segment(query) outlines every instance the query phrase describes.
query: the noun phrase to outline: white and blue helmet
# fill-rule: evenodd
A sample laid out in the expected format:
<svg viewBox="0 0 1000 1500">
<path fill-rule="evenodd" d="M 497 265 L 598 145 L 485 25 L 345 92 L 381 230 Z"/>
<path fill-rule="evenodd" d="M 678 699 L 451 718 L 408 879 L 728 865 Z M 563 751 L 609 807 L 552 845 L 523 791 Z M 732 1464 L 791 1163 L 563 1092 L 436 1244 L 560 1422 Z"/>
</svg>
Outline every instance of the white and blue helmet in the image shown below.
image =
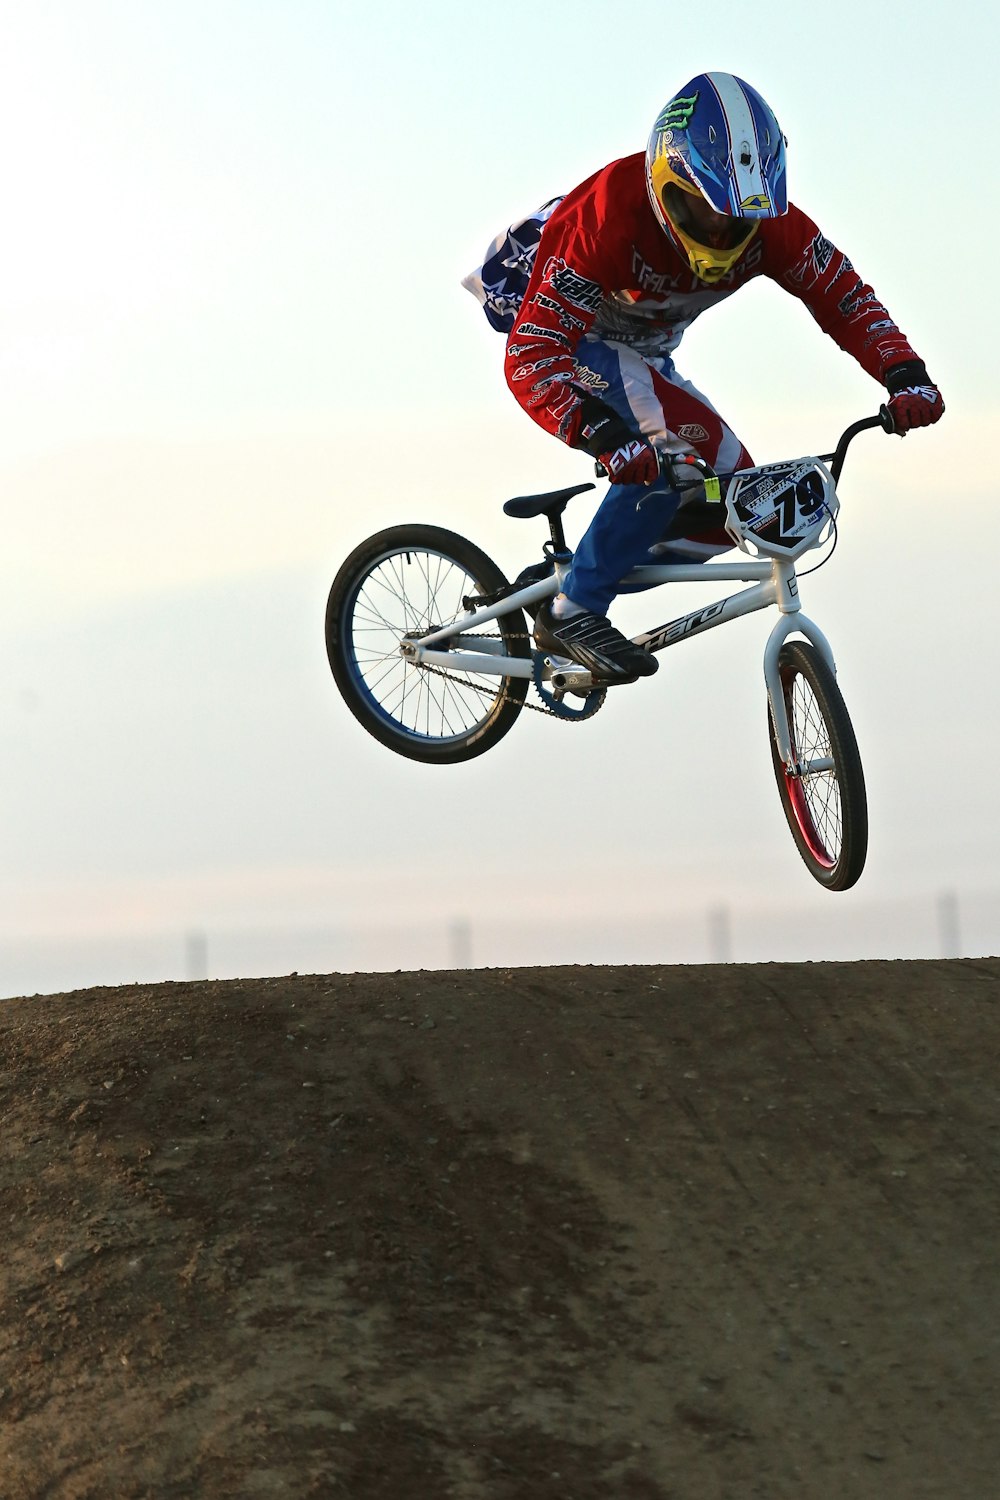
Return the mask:
<svg viewBox="0 0 1000 1500">
<path fill-rule="evenodd" d="M 731 73 L 709 72 L 695 77 L 659 112 L 646 151 L 646 182 L 654 213 L 688 260 L 694 273 L 705 282 L 715 282 L 728 272 L 749 244 L 761 219 L 782 216 L 787 210 L 785 139 L 773 112 L 757 91 Z"/>
</svg>

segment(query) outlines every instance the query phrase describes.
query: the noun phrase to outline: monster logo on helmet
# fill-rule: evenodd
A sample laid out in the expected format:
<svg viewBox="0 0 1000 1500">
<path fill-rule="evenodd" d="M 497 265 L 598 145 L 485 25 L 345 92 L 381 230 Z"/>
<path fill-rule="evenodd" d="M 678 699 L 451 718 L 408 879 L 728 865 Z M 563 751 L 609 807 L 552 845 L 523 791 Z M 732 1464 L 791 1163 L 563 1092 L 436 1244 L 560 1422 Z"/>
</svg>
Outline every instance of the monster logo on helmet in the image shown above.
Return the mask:
<svg viewBox="0 0 1000 1500">
<path fill-rule="evenodd" d="M 696 76 L 666 106 L 657 118 L 646 150 L 646 182 L 653 211 L 699 278 L 709 284 L 719 281 L 733 266 L 748 247 L 762 218 L 778 217 L 787 211 L 785 172 L 785 140 L 773 112 L 755 89 L 730 73 L 711 72 Z"/>
</svg>

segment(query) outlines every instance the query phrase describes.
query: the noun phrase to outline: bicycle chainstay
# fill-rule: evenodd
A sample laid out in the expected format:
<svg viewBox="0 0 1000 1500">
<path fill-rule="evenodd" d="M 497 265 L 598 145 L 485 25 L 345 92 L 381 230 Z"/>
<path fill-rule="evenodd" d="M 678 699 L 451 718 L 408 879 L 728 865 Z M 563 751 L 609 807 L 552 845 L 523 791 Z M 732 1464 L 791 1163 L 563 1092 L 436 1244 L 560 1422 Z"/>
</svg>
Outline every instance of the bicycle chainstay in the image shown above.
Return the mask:
<svg viewBox="0 0 1000 1500">
<path fill-rule="evenodd" d="M 588 713 L 578 713 L 562 714 L 544 702 L 539 704 L 524 699 L 521 706 L 556 719 L 561 722 L 578 722 L 592 717 L 603 705 L 606 695 L 606 691 Z M 464 687 L 471 688 L 485 696 L 495 697 L 494 691 L 480 684 L 470 681 L 458 673 L 433 665 L 421 663 L 420 667 L 423 671 L 452 680 L 460 681 Z M 477 637 L 476 633 L 462 632 L 465 636 L 472 638 L 497 639 L 485 634 Z M 533 677 L 532 684 L 538 693 L 538 687 Z"/>
</svg>

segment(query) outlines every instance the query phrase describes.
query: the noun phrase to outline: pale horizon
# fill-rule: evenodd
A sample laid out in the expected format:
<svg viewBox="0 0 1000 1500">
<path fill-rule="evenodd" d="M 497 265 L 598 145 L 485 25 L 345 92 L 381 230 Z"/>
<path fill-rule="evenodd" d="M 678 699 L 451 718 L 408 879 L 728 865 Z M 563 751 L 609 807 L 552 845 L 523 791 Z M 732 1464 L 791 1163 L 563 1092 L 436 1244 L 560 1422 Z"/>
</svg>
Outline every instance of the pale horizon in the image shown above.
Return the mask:
<svg viewBox="0 0 1000 1500">
<path fill-rule="evenodd" d="M 943 205 L 979 201 L 996 110 L 986 72 L 998 23 L 961 5 L 947 25 L 923 2 L 900 14 L 849 3 L 836 28 L 773 4 L 671 20 L 669 57 L 649 45 L 608 71 L 594 42 L 609 22 L 597 4 L 509 5 L 502 20 L 442 5 L 357 9 L 313 0 L 134 7 L 121 0 L 48 0 L 27 10 L 5 6 L 0 121 L 20 147 L 10 163 L 0 343 L 6 543 L 0 555 L 0 995 L 183 977 L 202 953 L 210 977 L 329 968 L 624 962 L 696 962 L 732 960 L 937 956 L 956 940 L 970 956 L 1000 951 L 1000 878 L 994 873 L 999 783 L 980 763 L 997 737 L 996 674 L 1000 625 L 990 531 L 999 488 L 990 451 L 998 384 L 984 331 L 996 326 L 996 294 L 962 257 L 995 229 L 996 206 L 979 207 L 975 239 L 933 220 Z M 901 441 L 864 433 L 847 460 L 837 556 L 802 586 L 804 607 L 831 638 L 868 778 L 872 847 L 860 886 L 840 897 L 815 888 L 790 842 L 771 774 L 760 658 L 769 621 L 762 615 L 665 654 L 657 679 L 614 694 L 592 724 L 566 727 L 528 712 L 492 753 L 453 769 L 413 766 L 367 737 L 338 698 L 322 648 L 325 596 L 341 559 L 366 535 L 390 524 L 427 520 L 470 535 L 510 575 L 538 555 L 544 528 L 501 515 L 507 496 L 587 480 L 593 466 L 537 430 L 513 404 L 501 377 L 502 344 L 460 282 L 501 227 L 617 155 L 642 148 L 653 116 L 673 91 L 703 67 L 730 67 L 768 96 L 789 138 L 790 193 L 869 278 L 940 384 L 948 410 L 939 426 Z M 831 448 L 847 423 L 875 411 L 884 393 L 775 286 L 757 284 L 698 322 L 679 349 L 677 367 L 708 394 L 761 461 Z M 661 593 L 618 605 L 620 623 L 657 624 L 692 606 Z M 642 35 L 650 13 L 626 0 L 612 22 L 624 39 Z M 569 511 L 573 537 L 588 521 L 597 492 Z M 538 63 L 514 43 L 533 32 Z"/>
</svg>

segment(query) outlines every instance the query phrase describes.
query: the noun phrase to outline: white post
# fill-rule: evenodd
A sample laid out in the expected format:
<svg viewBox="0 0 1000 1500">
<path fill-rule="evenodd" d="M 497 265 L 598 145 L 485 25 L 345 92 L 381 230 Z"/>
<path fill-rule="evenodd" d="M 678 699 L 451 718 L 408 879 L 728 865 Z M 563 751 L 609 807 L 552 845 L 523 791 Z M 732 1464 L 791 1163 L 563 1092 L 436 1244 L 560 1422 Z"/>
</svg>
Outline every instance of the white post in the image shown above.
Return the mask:
<svg viewBox="0 0 1000 1500">
<path fill-rule="evenodd" d="M 938 900 L 938 912 L 941 956 L 945 958 L 957 958 L 962 957 L 960 935 L 958 900 L 954 892 L 949 891 L 941 894 Z"/>
<path fill-rule="evenodd" d="M 467 919 L 460 918 L 453 921 L 450 928 L 451 967 L 457 969 L 467 969 L 472 967 L 471 927 Z"/>
<path fill-rule="evenodd" d="M 710 961 L 714 963 L 731 963 L 732 956 L 730 911 L 726 905 L 710 909 L 708 913 Z"/>
<path fill-rule="evenodd" d="M 190 981 L 197 981 L 208 980 L 207 938 L 204 932 L 200 930 L 193 930 L 188 932 L 186 939 L 186 978 Z"/>
</svg>

